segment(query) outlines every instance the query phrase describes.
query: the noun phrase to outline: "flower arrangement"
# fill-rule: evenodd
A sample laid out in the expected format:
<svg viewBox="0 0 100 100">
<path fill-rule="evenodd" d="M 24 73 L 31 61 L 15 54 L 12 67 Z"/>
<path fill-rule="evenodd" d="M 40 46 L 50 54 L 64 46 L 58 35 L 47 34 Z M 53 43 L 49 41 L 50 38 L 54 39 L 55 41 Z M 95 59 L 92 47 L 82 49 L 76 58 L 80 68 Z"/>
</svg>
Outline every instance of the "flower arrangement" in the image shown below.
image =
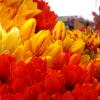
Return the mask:
<svg viewBox="0 0 100 100">
<path fill-rule="evenodd" d="M 57 21 L 57 16 L 54 12 L 50 10 L 50 8 L 46 2 L 42 0 L 4 0 L 0 0 L 0 13 L 1 11 L 0 18 L 0 74 L 0 99 L 3 100 L 62 100 L 100 100 L 100 47 L 99 49 L 100 43 L 100 38 L 96 31 L 94 31 L 90 28 L 83 31 L 75 29 L 73 30 L 66 29 L 63 21 Z M 2 8 L 4 10 L 2 13 Z"/>
</svg>

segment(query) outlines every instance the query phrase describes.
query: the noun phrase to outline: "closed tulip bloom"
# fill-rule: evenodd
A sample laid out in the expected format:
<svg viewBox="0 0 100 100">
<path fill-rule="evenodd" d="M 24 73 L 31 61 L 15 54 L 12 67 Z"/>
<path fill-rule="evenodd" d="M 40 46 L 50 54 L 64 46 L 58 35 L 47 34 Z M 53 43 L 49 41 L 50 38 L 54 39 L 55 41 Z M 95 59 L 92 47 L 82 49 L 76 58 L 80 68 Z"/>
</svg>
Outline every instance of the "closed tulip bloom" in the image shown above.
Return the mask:
<svg viewBox="0 0 100 100">
<path fill-rule="evenodd" d="M 58 40 L 53 43 L 49 45 L 45 51 L 42 56 L 51 56 L 54 60 L 56 56 L 63 51 L 62 45 L 62 41 L 60 40 Z"/>
<path fill-rule="evenodd" d="M 38 55 L 38 56 L 43 54 L 43 53 L 47 47 L 50 43 L 51 42 L 51 38 L 50 31 L 48 30 L 43 30 L 39 31 L 36 35 L 35 33 L 34 35 L 31 39 L 31 46 L 33 54 Z"/>
<path fill-rule="evenodd" d="M 85 46 L 85 42 L 81 39 L 77 39 L 77 40 L 73 42 L 72 46 L 70 48 L 70 52 L 73 53 L 78 52 L 82 52 Z"/>
<path fill-rule="evenodd" d="M 3 32 L 2 35 L 2 52 L 0 53 L 3 53 L 5 51 L 9 51 L 11 53 L 14 51 L 19 44 L 21 39 L 20 37 L 19 30 L 17 27 L 13 27 L 10 31 L 11 32 L 6 33 L 8 32 Z"/>
<path fill-rule="evenodd" d="M 66 35 L 64 22 L 60 21 L 58 21 L 55 26 L 53 31 L 52 38 L 53 36 L 53 40 L 63 40 L 64 39 Z"/>
<path fill-rule="evenodd" d="M 21 38 L 23 42 L 27 40 L 34 34 L 36 26 L 36 20 L 33 18 L 29 18 L 31 19 L 26 20 L 23 26 L 22 26 L 20 30 L 21 36 Z"/>
</svg>

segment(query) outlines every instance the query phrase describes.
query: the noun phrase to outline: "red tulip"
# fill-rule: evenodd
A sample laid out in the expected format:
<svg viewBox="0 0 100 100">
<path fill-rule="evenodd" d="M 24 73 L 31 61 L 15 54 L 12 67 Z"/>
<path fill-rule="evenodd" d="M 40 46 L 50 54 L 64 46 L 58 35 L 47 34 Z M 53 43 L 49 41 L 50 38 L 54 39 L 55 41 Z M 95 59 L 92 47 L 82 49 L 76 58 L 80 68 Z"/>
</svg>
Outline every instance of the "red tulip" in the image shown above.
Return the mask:
<svg viewBox="0 0 100 100">
<path fill-rule="evenodd" d="M 73 93 L 67 92 L 65 93 L 64 94 L 62 98 L 62 100 L 75 100 L 72 94 Z"/>
<path fill-rule="evenodd" d="M 53 93 L 61 91 L 64 87 L 64 81 L 63 74 L 59 71 L 57 72 L 53 70 L 48 70 L 45 77 L 44 84 L 45 89 L 49 94 L 53 94 Z"/>
</svg>

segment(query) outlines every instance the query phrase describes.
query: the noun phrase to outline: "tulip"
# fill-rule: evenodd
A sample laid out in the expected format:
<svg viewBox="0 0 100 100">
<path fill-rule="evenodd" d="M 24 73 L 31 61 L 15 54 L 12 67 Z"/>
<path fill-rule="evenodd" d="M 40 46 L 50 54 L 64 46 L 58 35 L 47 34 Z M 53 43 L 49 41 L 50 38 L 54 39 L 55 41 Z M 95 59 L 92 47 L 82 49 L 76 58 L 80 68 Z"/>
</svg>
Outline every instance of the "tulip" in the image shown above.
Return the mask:
<svg viewBox="0 0 100 100">
<path fill-rule="evenodd" d="M 51 56 L 54 60 L 56 56 L 63 51 L 62 45 L 62 41 L 60 40 L 58 40 L 48 46 L 47 48 L 44 52 L 42 56 Z"/>
<path fill-rule="evenodd" d="M 19 44 L 20 42 L 20 38 L 19 29 L 17 27 L 13 27 L 10 31 L 10 32 L 7 33 L 5 32 L 2 33 L 2 53 L 5 51 L 9 51 L 11 54 Z"/>
<path fill-rule="evenodd" d="M 71 34 L 71 37 L 74 39 L 79 39 L 80 37 L 80 39 L 84 36 L 82 35 L 83 33 L 81 31 L 77 30 L 73 30 Z"/>
<path fill-rule="evenodd" d="M 25 59 L 23 58 L 24 56 L 24 52 L 23 45 L 19 45 L 15 50 L 13 54 L 16 58 L 16 62 L 20 62 L 18 61 Z"/>
<path fill-rule="evenodd" d="M 65 27 L 64 22 L 60 21 L 58 21 L 54 28 L 52 36 L 53 38 L 53 40 L 63 40 L 64 39 L 66 35 L 65 31 Z"/>
<path fill-rule="evenodd" d="M 8 6 L 10 6 L 16 4 L 17 5 L 23 1 L 24 0 L 8 0 L 10 1 L 7 0 L 3 0 L 4 3 Z"/>
<path fill-rule="evenodd" d="M 98 79 L 99 82 L 100 80 L 100 59 L 98 60 L 94 60 L 92 64 L 91 65 L 91 73 L 94 77 Z"/>
<path fill-rule="evenodd" d="M 81 39 L 77 39 L 77 40 L 73 42 L 72 46 L 70 48 L 70 52 L 73 53 L 78 52 L 82 52 L 85 46 L 85 42 Z"/>
<path fill-rule="evenodd" d="M 32 18 L 40 13 L 41 11 L 39 8 L 38 10 L 37 3 L 32 0 L 8 0 L 10 1 L 6 0 L 3 0 L 1 4 L 0 2 L 0 19 L 3 19 L 1 20 L 0 21 L 4 29 L 8 30 L 13 27 L 16 26 L 20 28 L 21 26 L 22 28 L 22 26 L 27 19 Z"/>
<path fill-rule="evenodd" d="M 75 53 L 70 57 L 69 64 L 79 64 L 80 63 L 81 55 L 80 53 Z"/>
<path fill-rule="evenodd" d="M 26 62 L 30 61 L 30 59 L 32 56 L 33 55 L 30 49 L 30 41 L 28 40 L 27 42 L 26 40 L 24 44 L 20 44 L 15 50 L 13 53 L 13 54 L 16 58 L 16 61 L 19 62 L 20 60 L 24 60 Z"/>
<path fill-rule="evenodd" d="M 34 34 L 36 26 L 36 20 L 32 18 L 31 18 L 27 20 L 26 20 L 24 24 L 21 28 L 20 30 L 21 36 L 23 42 L 27 40 Z"/>
<path fill-rule="evenodd" d="M 65 51 L 69 51 L 69 49 L 73 43 L 74 40 L 71 38 L 67 36 L 66 37 L 63 41 L 63 47 Z"/>
<path fill-rule="evenodd" d="M 31 46 L 33 54 L 38 55 L 38 56 L 42 54 L 43 54 L 43 53 L 47 47 L 50 43 L 51 42 L 51 38 L 50 31 L 48 30 L 43 30 L 39 31 L 36 35 L 35 33 L 34 36 L 30 39 L 31 41 Z"/>
</svg>

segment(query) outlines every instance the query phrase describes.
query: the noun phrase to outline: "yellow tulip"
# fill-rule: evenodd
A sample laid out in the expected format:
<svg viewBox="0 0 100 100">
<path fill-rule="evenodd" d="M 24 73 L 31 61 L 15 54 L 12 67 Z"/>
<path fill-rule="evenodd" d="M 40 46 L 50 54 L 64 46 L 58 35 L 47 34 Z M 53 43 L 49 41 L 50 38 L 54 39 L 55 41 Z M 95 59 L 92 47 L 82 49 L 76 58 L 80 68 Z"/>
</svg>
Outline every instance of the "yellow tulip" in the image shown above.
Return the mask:
<svg viewBox="0 0 100 100">
<path fill-rule="evenodd" d="M 45 51 L 42 56 L 44 57 L 47 56 L 51 56 L 54 60 L 55 58 L 59 53 L 63 51 L 62 45 L 62 41 L 60 40 L 58 40 L 53 43 L 49 45 Z"/>
<path fill-rule="evenodd" d="M 20 62 L 19 61 L 24 59 L 24 52 L 23 45 L 19 45 L 15 50 L 13 53 L 14 57 L 15 55 L 16 61 L 16 62 Z"/>
<path fill-rule="evenodd" d="M 21 37 L 20 39 L 19 29 L 17 27 L 13 27 L 15 28 L 12 28 L 10 32 L 6 33 L 4 33 L 4 35 L 2 39 L 2 43 L 3 47 L 2 45 L 3 49 L 4 50 L 9 50 L 9 52 L 13 52 L 18 45 L 19 45 L 20 41 Z"/>
<path fill-rule="evenodd" d="M 43 30 L 39 31 L 36 35 L 35 33 L 31 39 L 31 43 L 32 47 L 30 48 L 32 48 L 32 52 L 37 55 L 41 55 L 45 50 L 50 43 L 51 41 L 51 35 L 49 30 Z"/>
<path fill-rule="evenodd" d="M 24 44 L 20 44 L 15 50 L 13 53 L 13 54 L 16 58 L 16 60 L 17 62 L 21 60 L 23 60 L 27 62 L 27 58 L 28 60 L 31 56 L 32 57 L 33 54 L 32 53 L 30 47 L 30 41 L 28 40 L 27 42 L 26 40 Z"/>
<path fill-rule="evenodd" d="M 68 51 L 71 46 L 72 45 L 74 40 L 71 38 L 67 36 L 66 37 L 63 41 L 63 47 L 65 51 Z"/>
<path fill-rule="evenodd" d="M 0 26 L 0 54 L 2 51 L 2 30 L 3 32 L 1 25 Z"/>
<path fill-rule="evenodd" d="M 4 3 L 8 6 L 16 4 L 18 7 L 18 3 L 19 4 L 24 0 L 3 0 Z"/>
<path fill-rule="evenodd" d="M 22 27 L 22 26 L 27 19 L 32 18 L 41 12 L 41 11 L 39 8 L 38 10 L 37 3 L 32 0 L 2 0 L 4 1 L 0 2 L 0 17 L 1 21 L 0 19 L 1 25 L 2 25 L 4 29 L 8 30 L 15 26 L 20 27 L 18 28 Z"/>
<path fill-rule="evenodd" d="M 82 33 L 83 34 L 81 31 L 77 30 L 73 30 L 71 36 L 73 39 L 78 39 L 83 37 Z"/>
<path fill-rule="evenodd" d="M 78 40 L 74 41 L 72 45 L 69 50 L 70 50 L 71 53 L 80 52 L 82 52 L 85 46 L 85 42 L 81 39 L 76 39 Z"/>
<path fill-rule="evenodd" d="M 23 42 L 27 40 L 34 34 L 36 26 L 36 20 L 33 18 L 29 18 L 31 19 L 26 20 L 24 24 L 21 28 L 20 30 L 21 36 Z"/>
<path fill-rule="evenodd" d="M 7 33 L 7 32 L 3 30 L 1 26 L 0 27 L 0 38 L 1 36 L 0 43 L 1 45 L 0 49 L 0 53 L 12 53 L 19 44 L 20 42 L 20 38 L 19 29 L 17 27 L 13 27 L 10 31 L 10 32 Z"/>
<path fill-rule="evenodd" d="M 53 40 L 63 40 L 64 39 L 66 35 L 65 31 L 65 27 L 64 22 L 60 21 L 58 21 L 54 28 L 52 36 L 53 38 Z"/>
</svg>

